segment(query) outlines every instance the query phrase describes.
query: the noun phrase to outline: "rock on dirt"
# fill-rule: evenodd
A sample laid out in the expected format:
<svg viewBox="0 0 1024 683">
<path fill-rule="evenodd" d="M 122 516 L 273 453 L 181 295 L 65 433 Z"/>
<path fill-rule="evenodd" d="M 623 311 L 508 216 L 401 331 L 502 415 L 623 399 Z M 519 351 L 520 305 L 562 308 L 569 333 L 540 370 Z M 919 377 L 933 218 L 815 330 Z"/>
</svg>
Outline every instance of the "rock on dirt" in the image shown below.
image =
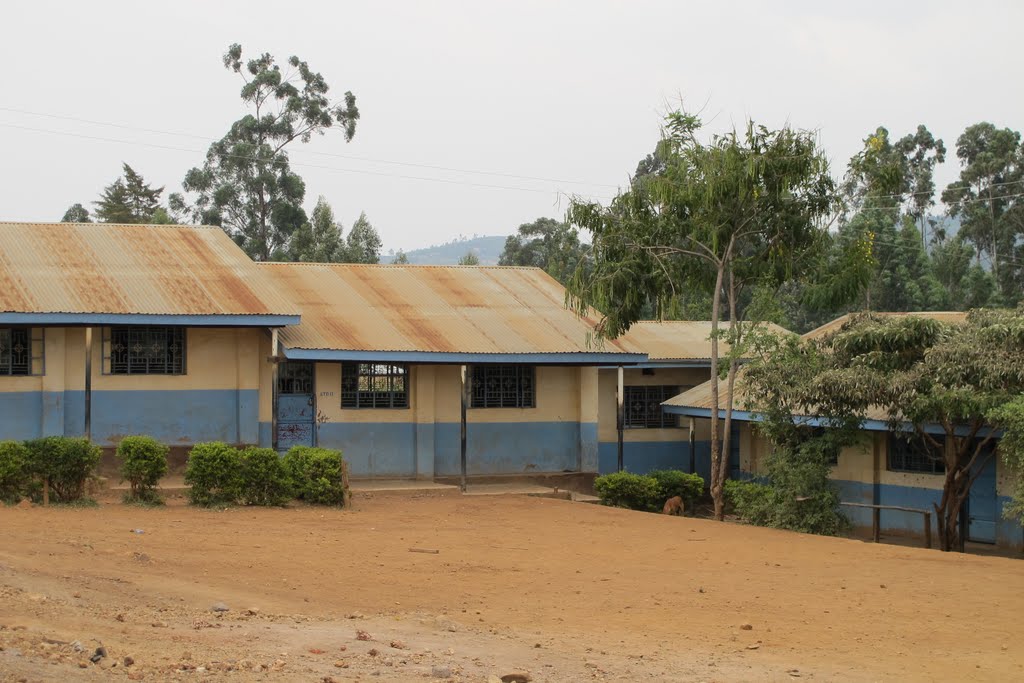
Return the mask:
<svg viewBox="0 0 1024 683">
<path fill-rule="evenodd" d="M 433 666 L 431 672 L 431 676 L 434 678 L 446 679 L 452 677 L 452 671 L 450 667 L 442 666 Z"/>
<path fill-rule="evenodd" d="M 517 672 L 504 675 L 499 678 L 503 683 L 529 683 L 533 679 L 529 674 Z"/>
<path fill-rule="evenodd" d="M 221 602 L 217 602 L 210 607 L 210 611 L 218 613 L 227 612 L 231 610 L 225 603 Z"/>
</svg>

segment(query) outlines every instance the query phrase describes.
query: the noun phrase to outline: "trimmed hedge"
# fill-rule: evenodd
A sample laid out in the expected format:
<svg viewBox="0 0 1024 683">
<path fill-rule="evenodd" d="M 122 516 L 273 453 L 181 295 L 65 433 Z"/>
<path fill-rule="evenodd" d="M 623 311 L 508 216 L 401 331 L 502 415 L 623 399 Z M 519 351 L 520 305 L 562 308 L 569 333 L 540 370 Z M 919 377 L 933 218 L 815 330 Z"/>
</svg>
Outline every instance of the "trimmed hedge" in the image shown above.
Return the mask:
<svg viewBox="0 0 1024 683">
<path fill-rule="evenodd" d="M 241 501 L 247 505 L 282 506 L 294 497 L 294 485 L 281 456 L 272 448 L 247 447 L 239 453 L 239 489 Z"/>
<path fill-rule="evenodd" d="M 86 482 L 93 473 L 100 459 L 101 449 L 84 438 L 50 436 L 25 442 L 28 456 L 27 469 L 31 475 L 49 483 L 49 488 L 57 502 L 67 503 L 83 500 Z"/>
<path fill-rule="evenodd" d="M 296 493 L 298 498 L 312 504 L 343 506 L 348 504 L 349 492 L 348 469 L 340 451 L 314 447 L 294 446 L 284 455 L 284 464 L 296 487 Z"/>
<path fill-rule="evenodd" d="M 0 502 L 16 504 L 27 490 L 30 480 L 30 476 L 27 468 L 29 453 L 24 444 L 13 441 L 0 441 Z"/>
<path fill-rule="evenodd" d="M 704 481 L 699 475 L 691 474 L 677 470 L 658 470 L 645 475 L 626 472 L 617 472 L 597 477 L 594 482 L 595 491 L 605 505 L 620 507 L 636 510 L 657 512 L 661 511 L 666 500 L 677 495 L 683 498 L 687 509 L 691 509 L 696 501 L 703 495 Z"/>
<path fill-rule="evenodd" d="M 131 491 L 127 499 L 145 502 L 159 502 L 160 498 L 154 489 L 159 481 L 168 471 L 167 457 L 169 452 L 169 447 L 153 438 L 146 436 L 128 436 L 123 438 L 116 448 L 116 455 L 121 461 L 121 477 L 130 484 Z"/>
<path fill-rule="evenodd" d="M 241 490 L 240 466 L 241 462 L 239 451 L 235 448 L 222 442 L 197 443 L 190 452 L 185 475 L 185 483 L 190 486 L 189 499 L 192 504 L 204 506 L 230 505 L 236 503 L 240 496 Z"/>
</svg>

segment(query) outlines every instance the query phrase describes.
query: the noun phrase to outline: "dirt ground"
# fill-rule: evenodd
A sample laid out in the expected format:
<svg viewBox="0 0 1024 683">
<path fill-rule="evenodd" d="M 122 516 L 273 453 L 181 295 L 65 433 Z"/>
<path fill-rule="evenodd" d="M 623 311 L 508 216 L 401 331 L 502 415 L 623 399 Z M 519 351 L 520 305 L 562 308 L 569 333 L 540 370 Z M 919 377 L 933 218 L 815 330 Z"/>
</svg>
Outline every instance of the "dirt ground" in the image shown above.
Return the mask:
<svg viewBox="0 0 1024 683">
<path fill-rule="evenodd" d="M 604 508 L 589 504 L 525 497 L 393 496 L 359 497 L 351 511 L 314 508 L 198 510 L 175 500 L 160 510 L 106 503 L 96 509 L 0 508 L 0 681 L 124 680 L 173 681 L 492 681 L 517 672 L 538 681 L 745 681 L 1024 680 L 1024 644 L 1018 620 L 1024 608 L 1024 562 L 1018 559 L 951 554 Z M 102 645 L 107 655 L 94 664 L 88 658 Z"/>
</svg>

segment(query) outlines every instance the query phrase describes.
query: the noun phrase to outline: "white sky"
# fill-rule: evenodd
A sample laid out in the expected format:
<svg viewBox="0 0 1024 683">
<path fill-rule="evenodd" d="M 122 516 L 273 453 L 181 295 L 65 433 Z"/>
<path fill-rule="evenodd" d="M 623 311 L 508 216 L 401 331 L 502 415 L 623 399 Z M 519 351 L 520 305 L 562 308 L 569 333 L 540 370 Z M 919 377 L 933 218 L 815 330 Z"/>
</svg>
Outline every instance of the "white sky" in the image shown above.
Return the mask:
<svg viewBox="0 0 1024 683">
<path fill-rule="evenodd" d="M 1011 2 L 671 2 L 302 2 L 46 2 L 4 3 L 0 55 L 6 68 L 0 99 L 0 147 L 3 151 L 0 220 L 58 220 L 72 202 L 91 203 L 127 161 L 148 180 L 175 191 L 187 169 L 201 163 L 207 144 L 244 113 L 238 76 L 222 68 L 220 59 L 228 44 L 239 41 L 248 55 L 269 51 L 282 62 L 294 53 L 324 75 L 336 96 L 352 89 L 362 114 L 354 142 L 346 144 L 339 131 L 291 148 L 293 167 L 307 183 L 307 210 L 322 193 L 348 227 L 364 209 L 389 248 L 411 249 L 471 234 L 509 234 L 523 221 L 564 215 L 566 192 L 609 198 L 656 143 L 661 113 L 680 96 L 720 130 L 751 117 L 760 123 L 818 129 L 837 176 L 868 133 L 883 124 L 897 137 L 924 123 L 952 149 L 963 128 L 982 119 L 1017 130 L 1024 128 L 1020 28 L 1024 23 L 1024 3 Z M 416 164 L 552 179 L 536 180 L 421 168 Z M 11 109 L 118 124 L 118 128 L 18 113 Z M 940 188 L 957 175 L 953 154 L 938 174 Z M 139 132 L 131 126 L 183 133 L 196 137 Z"/>
</svg>

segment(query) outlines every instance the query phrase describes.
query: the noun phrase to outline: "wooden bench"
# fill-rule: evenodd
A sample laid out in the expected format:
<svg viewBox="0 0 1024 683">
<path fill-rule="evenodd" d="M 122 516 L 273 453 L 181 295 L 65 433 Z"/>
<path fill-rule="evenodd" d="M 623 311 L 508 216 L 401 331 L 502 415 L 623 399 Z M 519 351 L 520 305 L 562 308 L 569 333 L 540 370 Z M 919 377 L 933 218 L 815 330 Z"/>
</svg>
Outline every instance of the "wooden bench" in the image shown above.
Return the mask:
<svg viewBox="0 0 1024 683">
<path fill-rule="evenodd" d="M 891 510 L 923 514 L 925 544 L 926 548 L 932 548 L 932 544 L 931 511 L 923 509 L 889 505 L 879 505 L 862 503 L 846 502 L 840 502 L 839 504 L 844 506 L 864 508 L 868 508 L 872 509 L 872 538 L 875 543 L 880 542 L 880 515 L 882 510 Z"/>
</svg>

